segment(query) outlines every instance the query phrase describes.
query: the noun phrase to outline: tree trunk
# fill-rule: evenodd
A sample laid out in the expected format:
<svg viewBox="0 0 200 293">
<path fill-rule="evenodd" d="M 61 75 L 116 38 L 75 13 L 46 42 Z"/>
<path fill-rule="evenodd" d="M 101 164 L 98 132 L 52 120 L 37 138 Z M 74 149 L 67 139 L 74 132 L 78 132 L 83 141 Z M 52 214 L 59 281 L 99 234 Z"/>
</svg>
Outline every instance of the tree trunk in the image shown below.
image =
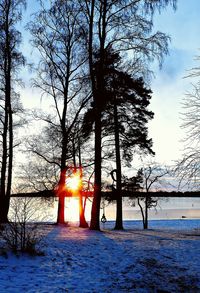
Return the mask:
<svg viewBox="0 0 200 293">
<path fill-rule="evenodd" d="M 8 168 L 8 174 L 7 189 L 6 193 L 7 201 L 8 203 L 6 209 L 7 207 L 7 212 L 8 214 L 10 199 L 12 183 L 12 178 L 13 160 L 13 118 L 11 102 L 10 100 L 9 111 L 9 151 Z"/>
<path fill-rule="evenodd" d="M 65 222 L 65 211 L 64 213 L 65 207 L 65 196 L 63 195 L 59 195 L 58 209 L 57 220 L 57 224 L 64 224 Z"/>
<path fill-rule="evenodd" d="M 65 188 L 66 172 L 66 168 L 65 168 L 61 171 L 60 178 L 57 191 L 58 199 L 58 207 L 57 220 L 57 224 L 64 224 L 65 222 L 65 194 L 66 196 Z"/>
<path fill-rule="evenodd" d="M 116 218 L 115 229 L 118 230 L 122 230 L 123 228 L 123 223 L 122 204 L 122 198 L 121 194 L 122 188 L 122 184 L 121 165 L 120 146 L 119 130 L 118 117 L 117 108 L 116 99 L 115 97 L 114 106 L 114 119 L 115 139 L 115 143 L 116 163 L 116 190 L 117 194 L 116 209 Z"/>
<path fill-rule="evenodd" d="M 66 191 L 65 187 L 66 179 L 66 161 L 67 143 L 67 138 L 65 132 L 65 128 L 64 130 L 65 125 L 63 125 L 63 136 L 62 145 L 61 162 L 60 179 L 58 185 L 57 193 L 58 197 L 58 209 L 57 220 L 57 224 L 61 224 L 65 223 L 65 201 Z"/>
<path fill-rule="evenodd" d="M 148 229 L 148 196 L 146 196 L 145 201 L 145 218 L 144 225 L 144 229 Z"/>
<path fill-rule="evenodd" d="M 5 110 L 5 116 L 3 132 L 2 138 L 3 140 L 2 156 L 1 173 L 1 177 L 0 196 L 0 223 L 4 223 L 8 222 L 7 214 L 8 206 L 9 208 L 9 203 L 6 197 L 6 177 L 7 159 L 7 141 L 8 123 L 8 114 L 6 110 L 6 108 Z M 7 106 L 5 102 L 5 108 L 8 107 Z"/>
<path fill-rule="evenodd" d="M 0 224 L 7 223 L 8 223 L 8 217 L 9 205 L 10 201 L 8 197 L 6 196 L 1 196 L 0 199 Z"/>
<path fill-rule="evenodd" d="M 8 222 L 8 214 L 10 198 L 12 171 L 13 147 L 13 135 L 12 122 L 11 99 L 11 64 L 10 41 L 9 22 L 10 2 L 8 2 L 8 6 L 6 7 L 5 34 L 5 56 L 4 65 L 5 87 L 5 108 L 4 110 L 5 116 L 3 128 L 3 136 L 2 134 L 3 143 L 1 173 L 1 182 L 0 191 L 1 195 L 0 206 L 0 223 L 4 223 Z M 8 171 L 7 192 L 6 189 L 6 175 L 7 167 L 8 145 L 8 130 L 9 132 L 9 162 Z"/>
<path fill-rule="evenodd" d="M 85 210 L 83 206 L 82 188 L 82 183 L 81 186 L 81 190 L 79 192 L 79 227 L 84 228 L 88 228 L 88 223 L 86 222 L 85 215 Z M 80 174 L 81 184 L 82 182 L 82 164 L 81 151 L 80 144 L 80 140 L 78 137 L 78 154 L 79 162 Z"/>
<path fill-rule="evenodd" d="M 145 217 L 142 205 L 141 205 L 139 197 L 137 198 L 138 204 L 139 206 L 141 211 L 143 224 L 143 228 L 145 229 Z"/>
<path fill-rule="evenodd" d="M 64 96 L 63 107 L 62 118 L 60 122 L 61 123 L 62 135 L 62 141 L 61 160 L 61 164 L 60 177 L 58 190 L 59 188 L 60 190 L 58 194 L 59 198 L 58 207 L 57 224 L 61 224 L 65 223 L 65 199 L 66 193 L 65 189 L 66 177 L 66 164 L 67 152 L 67 148 L 68 138 L 66 130 L 66 116 L 67 112 L 68 94 L 68 81 L 67 84 L 64 90 Z M 67 82 L 69 79 L 69 64 L 68 62 L 67 72 L 68 70 L 67 77 Z"/>
<path fill-rule="evenodd" d="M 96 95 L 97 95 L 95 79 L 95 74 L 93 66 L 93 53 L 94 55 L 93 46 L 93 34 L 94 18 L 95 0 L 91 0 L 91 3 L 89 15 L 89 36 L 88 45 L 89 63 L 90 75 L 92 86 L 93 98 L 95 105 L 96 110 L 97 112 L 95 118 L 95 155 L 94 178 L 94 195 L 92 205 L 91 215 L 90 228 L 92 230 L 100 230 L 100 224 L 99 220 L 100 214 L 101 189 L 101 113 L 99 113 L 97 107 L 96 102 L 97 98 Z"/>
<path fill-rule="evenodd" d="M 96 68 L 94 72 L 93 54 L 97 51 L 93 46 L 93 37 L 94 15 L 95 4 L 99 1 L 91 0 L 91 7 L 89 25 L 89 58 L 90 74 L 92 86 L 93 97 L 95 112 L 95 152 L 94 183 L 94 194 L 92 206 L 90 228 L 92 230 L 100 230 L 100 214 L 101 192 L 101 134 L 102 130 L 101 119 L 101 115 L 104 104 L 102 106 L 102 102 L 105 103 L 104 99 L 105 99 L 104 73 L 105 51 L 106 27 L 107 23 L 106 22 L 107 4 L 107 0 L 101 1 L 102 9 L 101 7 L 99 18 L 99 29 L 98 36 L 100 44 L 99 51 L 99 62 L 98 69 Z"/>
<path fill-rule="evenodd" d="M 95 174 L 94 185 L 94 194 L 92 206 L 91 216 L 90 229 L 93 230 L 100 230 L 100 212 L 101 192 L 101 115 L 100 111 L 97 111 L 96 115 L 95 124 L 95 165 L 94 170 Z"/>
<path fill-rule="evenodd" d="M 85 219 L 85 217 L 83 205 L 83 200 L 81 192 L 80 191 L 79 198 L 79 227 L 84 228 L 88 228 L 88 224 Z"/>
</svg>

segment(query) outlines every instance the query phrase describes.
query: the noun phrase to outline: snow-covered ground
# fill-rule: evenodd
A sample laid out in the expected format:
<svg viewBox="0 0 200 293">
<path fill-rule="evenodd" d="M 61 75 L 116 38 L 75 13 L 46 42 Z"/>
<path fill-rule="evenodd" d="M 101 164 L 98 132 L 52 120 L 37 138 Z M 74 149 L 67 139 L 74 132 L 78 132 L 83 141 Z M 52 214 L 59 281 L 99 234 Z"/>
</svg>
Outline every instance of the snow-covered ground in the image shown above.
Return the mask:
<svg viewBox="0 0 200 293">
<path fill-rule="evenodd" d="M 125 222 L 125 231 L 116 231 L 112 230 L 113 224 L 112 222 L 104 224 L 103 232 L 91 231 L 87 229 L 81 229 L 74 226 L 70 227 L 51 225 L 42 225 L 42 229 L 45 236 L 44 256 L 31 257 L 26 255 L 20 256 L 15 256 L 10 253 L 7 256 L 4 254 L 0 256 L 0 292 L 20 293 L 23 292 L 46 292 L 50 293 L 68 292 L 72 293 L 95 292 L 99 293 L 110 292 L 120 293 L 121 292 L 187 292 L 200 292 L 200 220 L 182 220 L 176 221 L 150 221 L 150 230 L 144 231 L 141 227 L 141 222 L 137 221 L 133 222 Z"/>
</svg>

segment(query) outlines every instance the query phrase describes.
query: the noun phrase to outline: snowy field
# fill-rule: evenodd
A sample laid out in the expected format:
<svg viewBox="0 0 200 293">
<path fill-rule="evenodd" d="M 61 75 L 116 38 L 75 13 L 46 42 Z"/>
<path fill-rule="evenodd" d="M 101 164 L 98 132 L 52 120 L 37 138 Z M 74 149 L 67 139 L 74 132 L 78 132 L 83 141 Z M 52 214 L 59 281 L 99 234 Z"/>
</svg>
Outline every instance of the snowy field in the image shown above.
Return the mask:
<svg viewBox="0 0 200 293">
<path fill-rule="evenodd" d="M 178 292 L 200 292 L 200 220 L 168 220 L 164 221 L 150 221 L 150 229 L 146 231 L 142 230 L 141 221 L 125 222 L 125 231 L 114 231 L 112 222 L 106 223 L 103 228 L 103 233 L 79 228 L 74 226 L 70 227 L 43 224 L 41 228 L 45 236 L 43 248 L 44 256 L 31 257 L 26 255 L 16 256 L 10 253 L 6 255 L 1 252 L 0 261 L 0 292 L 18 293 L 25 292 L 46 292 L 51 293 L 68 292 L 72 293 L 95 292 L 99 293 L 110 292 L 151 292 L 155 293 Z"/>
</svg>

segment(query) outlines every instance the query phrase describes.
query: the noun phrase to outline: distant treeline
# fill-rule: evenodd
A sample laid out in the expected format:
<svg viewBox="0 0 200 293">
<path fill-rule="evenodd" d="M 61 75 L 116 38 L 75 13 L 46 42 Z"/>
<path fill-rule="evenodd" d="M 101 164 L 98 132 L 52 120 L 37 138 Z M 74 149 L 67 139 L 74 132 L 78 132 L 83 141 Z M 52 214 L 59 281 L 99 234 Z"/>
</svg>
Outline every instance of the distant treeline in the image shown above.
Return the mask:
<svg viewBox="0 0 200 293">
<path fill-rule="evenodd" d="M 146 193 L 148 192 L 142 192 L 136 191 L 138 192 L 130 191 L 122 191 L 122 197 L 128 197 L 133 198 L 144 197 L 148 196 L 149 197 L 158 197 L 162 198 L 169 197 L 200 197 L 200 191 L 187 191 L 183 192 L 177 191 L 169 191 L 171 192 L 165 191 L 159 191 L 153 192 L 153 191 Z M 55 192 L 52 190 L 45 190 L 43 191 L 36 192 L 20 193 L 12 194 L 11 197 L 42 197 L 47 198 L 52 197 L 56 197 Z M 102 197 L 106 198 L 109 200 L 116 200 L 117 196 L 115 191 L 103 191 L 102 193 Z M 82 194 L 83 196 L 92 197 L 94 193 L 90 192 L 83 192 Z M 70 197 L 72 196 L 66 194 L 65 198 L 66 197 Z"/>
</svg>

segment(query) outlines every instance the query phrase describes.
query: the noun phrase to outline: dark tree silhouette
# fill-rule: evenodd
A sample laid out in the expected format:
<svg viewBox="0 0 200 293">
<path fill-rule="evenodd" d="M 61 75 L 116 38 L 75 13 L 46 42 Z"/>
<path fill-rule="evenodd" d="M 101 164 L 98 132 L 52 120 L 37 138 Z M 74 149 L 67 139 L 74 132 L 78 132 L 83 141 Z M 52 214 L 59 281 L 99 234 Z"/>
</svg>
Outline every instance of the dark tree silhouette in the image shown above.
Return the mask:
<svg viewBox="0 0 200 293">
<path fill-rule="evenodd" d="M 144 168 L 139 171 L 140 175 L 142 178 L 142 190 L 146 192 L 146 196 L 145 197 L 140 199 L 140 198 L 137 199 L 141 212 L 143 221 L 143 225 L 144 229 L 148 229 L 148 210 L 152 208 L 157 206 L 158 199 L 157 198 L 153 198 L 149 196 L 149 192 L 153 189 L 155 190 L 159 188 L 162 188 L 164 183 L 163 183 L 162 179 L 169 173 L 168 170 L 164 170 L 164 169 L 157 165 L 153 165 L 151 166 L 149 165 L 148 167 Z M 141 201 L 145 202 L 144 203 L 144 207 L 142 206 Z"/>
<path fill-rule="evenodd" d="M 23 7 L 25 8 L 26 0 L 2 0 L 0 3 L 0 75 L 0 89 L 1 111 L 1 115 L 0 119 L 2 127 L 2 131 L 1 166 L 0 196 L 0 223 L 8 221 L 7 215 L 8 215 L 9 206 L 12 182 L 13 156 L 14 139 L 13 132 L 13 115 L 16 109 L 16 99 L 17 95 L 14 90 L 14 86 L 17 81 L 17 75 L 20 68 L 25 62 L 24 58 L 19 50 L 19 46 L 21 42 L 21 33 L 16 28 L 17 23 L 21 20 Z"/>
<path fill-rule="evenodd" d="M 153 24 L 153 15 L 156 9 L 160 10 L 170 4 L 175 5 L 176 1 L 148 1 L 135 1 L 131 0 L 123 1 L 117 1 L 105 0 L 97 1 L 93 0 L 89 1 L 87 0 L 83 1 L 79 1 L 82 12 L 82 29 L 86 37 L 92 93 L 93 95 L 93 105 L 95 112 L 95 157 L 94 196 L 91 215 L 90 229 L 99 230 L 100 228 L 99 221 L 101 194 L 101 149 L 102 123 L 101 118 L 102 110 L 106 101 L 104 73 L 105 59 L 105 49 L 112 47 L 114 51 L 121 54 L 131 50 L 134 57 L 130 63 L 134 63 L 136 59 L 140 60 L 140 67 L 135 69 L 140 72 L 147 68 L 146 62 L 151 61 L 157 57 L 161 62 L 163 57 L 167 52 L 168 37 L 164 34 L 160 32 L 152 34 Z M 95 62 L 95 52 L 99 51 L 99 60 L 98 69 L 95 73 L 94 67 Z"/>
<path fill-rule="evenodd" d="M 143 152 L 154 154 L 151 148 L 152 146 L 152 141 L 147 138 L 148 133 L 146 123 L 147 125 L 148 120 L 153 118 L 153 113 L 147 109 L 151 97 L 150 95 L 151 91 L 145 88 L 142 78 L 135 79 L 129 74 L 122 71 L 123 65 L 120 59 L 119 54 L 115 54 L 111 51 L 105 53 L 105 65 L 104 69 L 105 89 L 106 99 L 107 103 L 102 111 L 102 133 L 104 138 L 108 136 L 109 144 L 111 144 L 112 136 L 114 136 L 114 143 L 116 167 L 116 184 L 117 206 L 116 222 L 115 229 L 123 229 L 122 214 L 122 198 L 121 194 L 122 188 L 121 153 L 123 149 L 123 156 L 130 164 L 133 154 L 133 150 L 137 148 L 142 149 Z M 84 133 L 89 134 L 91 129 L 88 126 L 92 127 L 92 122 L 94 122 L 94 108 L 92 108 L 85 114 L 85 126 Z M 97 69 L 98 67 L 98 61 L 97 63 Z"/>
<path fill-rule="evenodd" d="M 121 194 L 122 188 L 121 153 L 122 149 L 124 157 L 130 162 L 133 154 L 133 150 L 137 148 L 142 149 L 144 153 L 154 154 L 151 148 L 152 146 L 152 140 L 147 138 L 148 132 L 146 124 L 147 124 L 148 120 L 153 118 L 153 113 L 147 110 L 151 96 L 150 95 L 151 91 L 145 88 L 142 79 L 135 79 L 126 73 L 115 69 L 112 73 L 109 74 L 109 87 L 108 94 L 110 98 L 106 111 L 106 119 L 108 124 L 105 128 L 106 133 L 112 135 L 114 132 L 116 164 L 116 180 L 117 202 L 117 209 L 115 229 L 123 229 L 122 212 L 122 198 Z"/>
</svg>

